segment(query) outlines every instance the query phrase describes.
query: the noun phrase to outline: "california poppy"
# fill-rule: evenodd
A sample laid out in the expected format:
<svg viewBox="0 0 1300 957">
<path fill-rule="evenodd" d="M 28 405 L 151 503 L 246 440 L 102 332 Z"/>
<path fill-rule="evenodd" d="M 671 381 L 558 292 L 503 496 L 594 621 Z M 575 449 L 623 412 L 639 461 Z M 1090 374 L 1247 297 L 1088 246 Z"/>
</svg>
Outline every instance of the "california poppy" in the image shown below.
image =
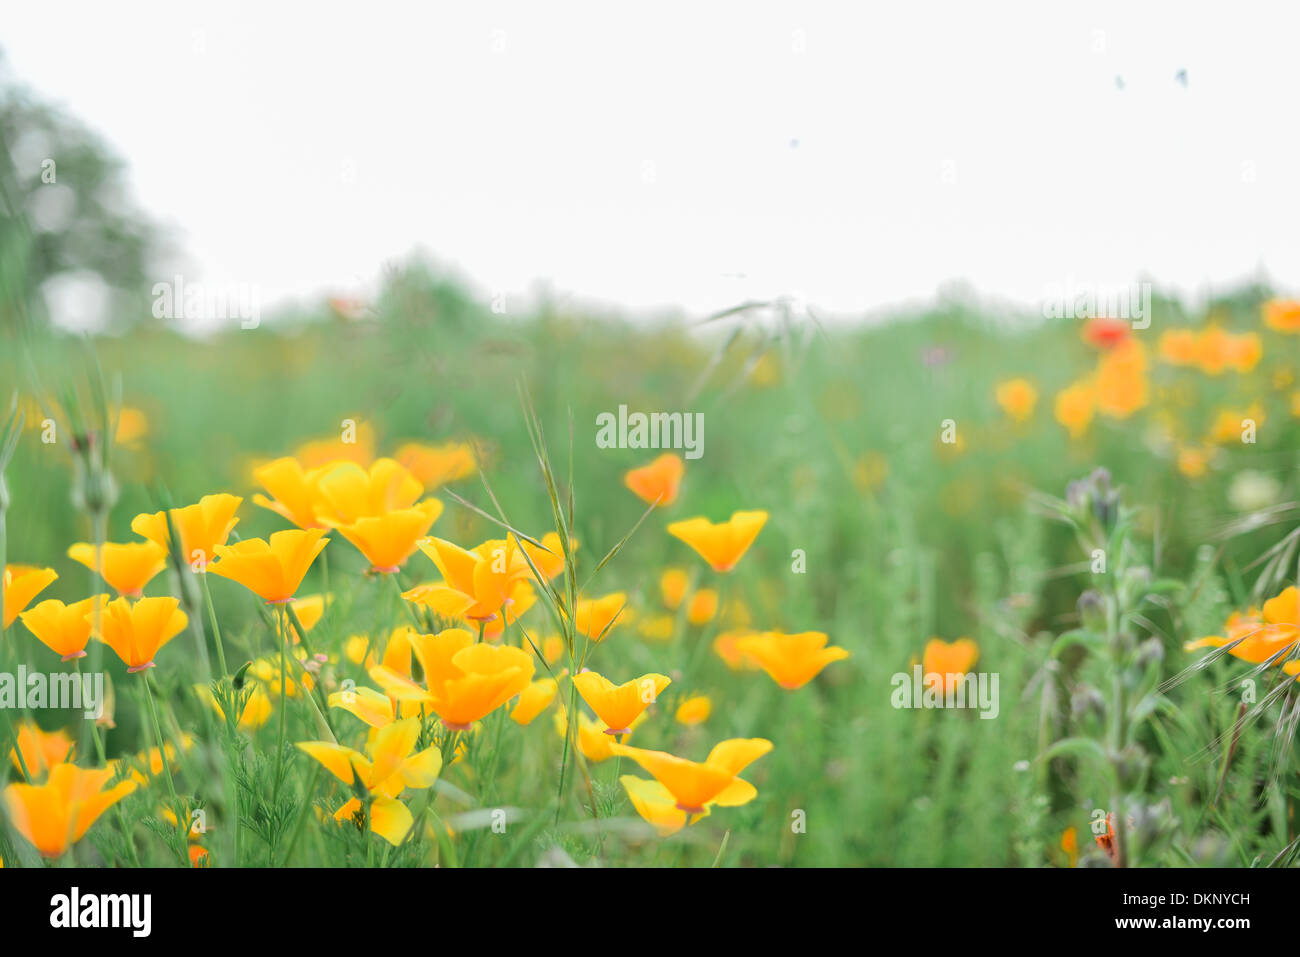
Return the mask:
<svg viewBox="0 0 1300 957">
<path fill-rule="evenodd" d="M 715 524 L 702 517 L 697 517 L 673 523 L 668 526 L 667 531 L 690 546 L 708 562 L 715 571 L 727 572 L 732 570 L 752 544 L 767 521 L 768 515 L 766 511 L 735 511 L 728 521 Z"/>
</svg>

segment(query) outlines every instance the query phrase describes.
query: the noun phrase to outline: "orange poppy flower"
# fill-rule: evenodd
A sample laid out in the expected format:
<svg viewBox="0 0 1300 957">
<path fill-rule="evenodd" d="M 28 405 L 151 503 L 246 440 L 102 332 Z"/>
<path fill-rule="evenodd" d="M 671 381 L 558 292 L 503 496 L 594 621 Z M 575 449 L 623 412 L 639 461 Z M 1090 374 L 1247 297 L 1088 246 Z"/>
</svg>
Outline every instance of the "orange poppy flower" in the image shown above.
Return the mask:
<svg viewBox="0 0 1300 957">
<path fill-rule="evenodd" d="M 197 571 L 204 571 L 214 556 L 214 545 L 224 545 L 238 521 L 234 514 L 244 499 L 227 493 L 206 495 L 196 504 L 172 510 L 172 524 L 177 528 L 181 541 L 181 555 Z M 131 523 L 132 530 L 164 550 L 168 547 L 170 541 L 166 511 L 151 514 L 145 513 L 136 516 Z"/>
<path fill-rule="evenodd" d="M 762 510 L 734 512 L 728 521 L 715 524 L 700 516 L 670 524 L 667 529 L 670 534 L 685 542 L 706 560 L 716 572 L 727 572 L 732 570 L 753 543 L 767 521 L 768 513 Z"/>
<path fill-rule="evenodd" d="M 101 620 L 101 634 L 96 636 L 116 653 L 128 667 L 128 673 L 136 673 L 154 666 L 154 658 L 160 648 L 186 627 L 189 618 L 178 608 L 179 600 L 173 597 L 141 598 L 133 603 L 122 597 L 106 604 Z"/>
<path fill-rule="evenodd" d="M 61 657 L 64 662 L 86 656 L 85 648 L 91 633 L 93 612 L 97 604 L 102 605 L 107 599 L 108 595 L 100 595 L 68 605 L 58 600 L 50 599 L 21 614 L 22 622 L 35 637 Z"/>
<path fill-rule="evenodd" d="M 24 765 L 33 780 L 44 775 L 51 766 L 70 760 L 76 743 L 65 730 L 46 732 L 33 721 L 26 721 L 19 724 L 16 736 L 16 748 L 10 750 L 10 759 L 16 770 L 21 770 Z"/>
<path fill-rule="evenodd" d="M 473 474 L 478 468 L 472 445 L 463 442 L 438 445 L 428 445 L 411 442 L 399 447 L 394 457 L 418 479 L 426 488 L 431 490 Z"/>
<path fill-rule="evenodd" d="M 370 676 L 397 702 L 411 701 L 426 705 L 441 718 L 444 725 L 450 730 L 464 730 L 523 691 L 532 681 L 535 666 L 533 655 L 518 648 L 476 642 L 474 634 L 462 629 L 448 629 L 436 635 L 409 635 L 408 640 L 423 669 L 426 684 L 423 688 L 408 677 L 382 665 L 371 669 Z"/>
<path fill-rule="evenodd" d="M 47 782 L 42 785 L 15 783 L 5 788 L 3 796 L 10 820 L 21 835 L 36 847 L 42 856 L 49 858 L 59 857 L 73 844 L 80 840 L 102 813 L 136 788 L 136 783 L 130 779 L 106 788 L 114 773 L 112 769 L 84 770 L 66 762 L 51 766 Z"/>
<path fill-rule="evenodd" d="M 3 611 L 1 628 L 6 629 L 11 625 L 18 615 L 35 597 L 58 577 L 57 573 L 52 569 L 13 564 L 5 566 L 3 581 L 2 598 Z"/>
<path fill-rule="evenodd" d="M 660 692 L 671 683 L 671 679 L 661 674 L 654 673 L 643 675 L 617 686 L 601 675 L 593 671 L 585 671 L 574 676 L 573 681 L 578 692 L 595 714 L 609 727 L 605 734 L 620 735 L 629 733 L 631 723 L 651 705 L 655 703 Z"/>
<path fill-rule="evenodd" d="M 145 585 L 166 567 L 166 550 L 150 541 L 125 543 L 104 543 L 102 555 L 102 578 L 121 595 L 133 598 L 141 595 Z M 89 543 L 77 543 L 68 548 L 68 556 L 93 571 L 95 567 L 95 547 Z"/>
<path fill-rule="evenodd" d="M 737 776 L 748 765 L 771 750 L 773 744 L 765 738 L 730 739 L 717 744 L 704 762 L 693 762 L 665 752 L 638 748 L 616 743 L 610 744 L 613 754 L 631 758 L 653 776 L 674 797 L 676 808 L 689 814 L 703 814 L 709 805 L 736 806 L 750 801 L 757 793 L 753 785 Z"/>
<path fill-rule="evenodd" d="M 685 464 L 682 458 L 674 453 L 665 453 L 647 465 L 628 471 L 623 478 L 627 487 L 646 503 L 660 507 L 666 507 L 673 504 L 677 499 L 681 482 L 685 471 Z"/>
<path fill-rule="evenodd" d="M 767 674 L 783 688 L 790 690 L 798 689 L 809 682 L 829 664 L 850 657 L 850 651 L 840 647 L 827 645 L 828 636 L 820 631 L 791 634 L 770 631 L 739 639 L 736 644 L 737 649 L 751 656 Z"/>
<path fill-rule="evenodd" d="M 624 592 L 616 592 L 594 599 L 579 599 L 575 616 L 575 628 L 577 633 L 585 635 L 593 641 L 602 641 L 621 620 L 626 609 L 627 597 Z"/>
<path fill-rule="evenodd" d="M 484 622 L 493 620 L 514 596 L 516 583 L 531 577 L 531 571 L 514 540 L 489 540 L 470 550 L 436 537 L 428 537 L 418 543 L 419 549 L 432 560 L 443 577 L 443 582 L 418 586 L 402 594 L 406 600 L 426 606 L 444 617 Z"/>
<path fill-rule="evenodd" d="M 936 637 L 930 639 L 925 647 L 922 661 L 924 677 L 927 683 L 941 684 L 945 694 L 950 690 L 955 688 L 958 681 L 974 667 L 979 655 L 978 644 L 968 637 L 962 637 L 950 643 Z"/>
<path fill-rule="evenodd" d="M 285 603 L 292 599 L 311 565 L 329 541 L 318 528 L 285 530 L 271 534 L 269 540 L 248 539 L 229 546 L 222 545 L 214 546 L 219 559 L 209 569 L 212 573 L 240 583 L 269 603 Z"/>
</svg>

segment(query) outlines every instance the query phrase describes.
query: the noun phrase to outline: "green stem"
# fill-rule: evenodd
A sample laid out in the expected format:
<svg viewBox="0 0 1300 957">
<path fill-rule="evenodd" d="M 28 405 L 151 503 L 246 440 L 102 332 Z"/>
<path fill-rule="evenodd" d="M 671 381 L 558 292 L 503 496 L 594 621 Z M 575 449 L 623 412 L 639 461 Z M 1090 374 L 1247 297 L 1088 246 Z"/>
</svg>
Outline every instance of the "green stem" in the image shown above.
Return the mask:
<svg viewBox="0 0 1300 957">
<path fill-rule="evenodd" d="M 202 594 L 210 625 L 214 638 L 221 675 L 225 676 L 229 674 L 222 636 L 211 595 L 206 573 L 206 571 L 197 573 L 200 582 Z"/>
<path fill-rule="evenodd" d="M 172 809 L 177 821 L 178 853 L 183 866 L 188 866 L 189 860 L 186 838 L 189 827 L 189 823 L 180 805 L 166 752 L 152 687 L 146 670 L 141 673 L 146 692 L 146 696 L 162 767 L 165 776 L 172 805 Z"/>
</svg>

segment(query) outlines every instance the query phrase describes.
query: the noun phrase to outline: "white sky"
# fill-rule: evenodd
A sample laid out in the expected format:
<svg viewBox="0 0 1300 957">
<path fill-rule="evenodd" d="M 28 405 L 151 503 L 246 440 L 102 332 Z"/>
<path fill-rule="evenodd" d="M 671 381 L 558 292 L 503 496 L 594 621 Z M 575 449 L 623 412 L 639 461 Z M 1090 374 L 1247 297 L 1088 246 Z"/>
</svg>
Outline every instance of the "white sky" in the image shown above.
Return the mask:
<svg viewBox="0 0 1300 957">
<path fill-rule="evenodd" d="M 185 281 L 256 286 L 265 310 L 284 298 L 371 290 L 383 266 L 421 249 L 489 291 L 524 294 L 540 280 L 562 294 L 639 309 L 680 306 L 696 314 L 754 297 L 793 294 L 829 312 L 847 313 L 932 295 L 945 280 L 966 279 L 983 294 L 1035 304 L 1065 284 L 1120 284 L 1146 277 L 1191 296 L 1264 272 L 1286 288 L 1300 266 L 1300 4 L 1081 3 L 1075 4 L 564 3 L 70 2 L 51 5 L 2 0 L 0 40 L 12 73 L 101 133 L 128 163 L 139 204 L 173 227 L 188 256 Z"/>
</svg>

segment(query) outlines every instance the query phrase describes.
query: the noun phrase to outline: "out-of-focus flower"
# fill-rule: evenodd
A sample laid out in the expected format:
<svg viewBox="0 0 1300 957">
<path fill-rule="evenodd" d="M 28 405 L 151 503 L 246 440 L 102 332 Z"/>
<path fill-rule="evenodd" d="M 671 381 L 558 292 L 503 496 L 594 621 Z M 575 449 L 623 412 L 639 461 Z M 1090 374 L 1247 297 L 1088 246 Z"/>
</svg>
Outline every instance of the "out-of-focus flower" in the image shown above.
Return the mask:
<svg viewBox="0 0 1300 957">
<path fill-rule="evenodd" d="M 1300 300 L 1282 299 L 1273 299 L 1264 303 L 1262 309 L 1262 315 L 1265 325 L 1269 328 L 1276 331 L 1290 334 L 1300 332 Z"/>
<path fill-rule="evenodd" d="M 1141 343 L 1136 338 L 1130 339 L 1103 355 L 1099 361 L 1095 379 L 1098 411 L 1111 418 L 1125 419 L 1146 405 L 1149 400 L 1149 392 L 1145 351 Z"/>
<path fill-rule="evenodd" d="M 703 588 L 693 594 L 687 609 L 687 619 L 690 624 L 697 626 L 703 625 L 713 620 L 717 613 L 719 604 L 719 594 L 715 589 Z"/>
<path fill-rule="evenodd" d="M 689 574 L 683 568 L 673 567 L 664 570 L 660 578 L 660 591 L 664 605 L 670 610 L 676 610 L 685 599 L 690 587 L 690 581 Z"/>
<path fill-rule="evenodd" d="M 23 721 L 17 725 L 16 748 L 10 750 L 9 757 L 16 771 L 21 771 L 24 765 L 33 781 L 42 776 L 53 766 L 66 761 L 70 761 L 75 745 L 73 738 L 63 729 L 47 733 L 32 721 Z"/>
<path fill-rule="evenodd" d="M 1019 423 L 1027 422 L 1032 416 L 1038 399 L 1038 389 L 1026 378 L 1013 378 L 998 383 L 995 388 L 995 398 L 999 406 L 1010 418 Z"/>
<path fill-rule="evenodd" d="M 86 656 L 85 647 L 91 635 L 93 613 L 96 605 L 102 605 L 107 599 L 108 595 L 100 595 L 67 605 L 55 598 L 43 601 L 31 609 L 21 614 L 22 622 L 35 637 L 61 657 L 64 662 Z"/>
<path fill-rule="evenodd" d="M 797 689 L 808 683 L 829 664 L 850 657 L 849 650 L 835 646 L 828 646 L 828 636 L 820 631 L 791 634 L 770 631 L 740 639 L 735 643 L 738 650 L 752 657 L 767 674 L 783 688 L 789 690 Z"/>
<path fill-rule="evenodd" d="M 687 726 L 695 726 L 707 721 L 712 711 L 712 702 L 708 695 L 696 695 L 685 699 L 680 703 L 675 713 L 675 721 Z"/>
<path fill-rule="evenodd" d="M 125 448 L 132 449 L 138 449 L 149 432 L 149 422 L 147 416 L 138 408 L 124 406 L 119 410 L 114 437 L 115 443 Z"/>
<path fill-rule="evenodd" d="M 1280 499 L 1282 492 L 1281 482 L 1274 476 L 1254 470 L 1243 470 L 1234 476 L 1227 494 L 1228 502 L 1235 511 L 1248 512 L 1260 510 L 1276 504 Z"/>
<path fill-rule="evenodd" d="M 372 461 L 375 451 L 375 431 L 368 422 L 351 420 L 356 424 L 345 432 L 340 432 L 339 436 L 304 442 L 295 451 L 295 457 L 308 470 L 340 461 L 349 461 L 364 467 Z"/>
<path fill-rule="evenodd" d="M 96 636 L 114 651 L 127 666 L 128 673 L 136 673 L 155 666 L 154 659 L 159 649 L 183 630 L 189 622 L 186 614 L 178 608 L 179 600 L 173 597 L 141 598 L 133 603 L 124 598 L 115 599 L 105 605 L 100 624 L 102 634 Z"/>
<path fill-rule="evenodd" d="M 760 510 L 734 512 L 728 521 L 715 524 L 701 516 L 669 524 L 667 531 L 690 546 L 718 572 L 730 572 L 751 546 L 767 521 L 768 512 Z"/>
<path fill-rule="evenodd" d="M 271 699 L 265 687 L 261 683 L 253 685 L 237 722 L 237 728 L 242 731 L 253 731 L 263 726 L 269 719 L 273 710 Z M 219 719 L 225 720 L 225 713 L 209 685 L 201 684 L 195 686 L 195 693 L 215 712 Z"/>
<path fill-rule="evenodd" d="M 538 540 L 543 547 L 539 548 L 526 540 L 514 539 L 527 555 L 539 572 L 548 580 L 553 580 L 564 572 L 565 560 L 559 535 L 555 532 L 547 532 Z M 576 538 L 570 540 L 570 547 L 575 554 L 580 544 Z"/>
<path fill-rule="evenodd" d="M 755 658 L 743 648 L 742 641 L 756 633 L 746 629 L 722 632 L 716 636 L 712 646 L 714 651 L 726 664 L 728 668 L 734 671 L 747 670 L 758 670 L 760 666 Z"/>
<path fill-rule="evenodd" d="M 102 578 L 121 595 L 132 598 L 140 596 L 145 585 L 166 567 L 166 551 L 151 541 L 123 543 L 104 543 L 102 554 Z M 91 570 L 95 569 L 95 545 L 88 543 L 77 543 L 68 548 L 68 556 Z"/>
<path fill-rule="evenodd" d="M 171 509 L 171 520 L 178 532 L 181 542 L 181 555 L 195 571 L 203 572 L 215 555 L 214 546 L 225 544 L 229 535 L 239 520 L 234 514 L 244 499 L 227 493 L 219 493 L 202 497 L 198 503 L 180 508 Z M 136 516 L 131 523 L 131 530 L 165 551 L 170 543 L 167 512 L 161 511 L 152 514 L 144 513 Z"/>
<path fill-rule="evenodd" d="M 585 635 L 593 641 L 602 641 L 617 624 L 622 622 L 627 600 L 626 594 L 622 592 L 614 592 L 595 599 L 579 599 L 575 615 L 575 626 L 577 633 Z"/>
<path fill-rule="evenodd" d="M 967 637 L 962 637 L 950 643 L 936 637 L 930 639 L 925 646 L 922 661 L 924 681 L 929 685 L 936 685 L 946 694 L 954 688 L 964 675 L 971 671 L 979 657 L 978 643 Z"/>
<path fill-rule="evenodd" d="M 427 489 L 431 490 L 473 474 L 478 468 L 473 448 L 469 443 L 457 442 L 434 445 L 411 442 L 400 446 L 395 454 L 395 459 L 411 472 Z"/>
<path fill-rule="evenodd" d="M 1093 419 L 1096 406 L 1096 395 L 1095 388 L 1090 381 L 1079 381 L 1068 386 L 1056 395 L 1054 403 L 1054 412 L 1056 420 L 1067 430 L 1071 438 L 1078 438 L 1086 432 Z"/>
<path fill-rule="evenodd" d="M 214 574 L 238 582 L 269 603 L 284 603 L 292 599 L 311 565 L 329 541 L 318 528 L 285 530 L 271 534 L 269 540 L 249 539 L 230 545 L 214 546 L 219 560 L 208 568 Z"/>
<path fill-rule="evenodd" d="M 1071 826 L 1066 828 L 1062 835 L 1060 843 L 1060 848 L 1066 855 L 1067 862 L 1068 866 L 1072 868 L 1077 865 L 1078 855 L 1078 848 L 1077 831 L 1075 827 Z"/>
<path fill-rule="evenodd" d="M 510 718 L 520 725 L 528 725 L 555 700 L 559 685 L 555 678 L 544 678 L 532 682 L 520 693 L 519 698 L 510 714 Z"/>
<path fill-rule="evenodd" d="M 9 818 L 18 832 L 46 858 L 58 858 L 73 844 L 80 840 L 102 813 L 136 788 L 135 781 L 125 780 L 107 788 L 113 769 L 84 770 L 68 763 L 59 763 L 50 768 L 47 783 L 40 785 L 17 783 L 6 786 L 3 795 Z"/>
<path fill-rule="evenodd" d="M 1095 317 L 1090 319 L 1084 324 L 1081 335 L 1085 342 L 1097 348 L 1105 350 L 1117 347 L 1131 336 L 1131 323 L 1125 320 L 1108 317 Z"/>
<path fill-rule="evenodd" d="M 1176 461 L 1179 472 L 1185 477 L 1191 479 L 1198 479 L 1207 474 L 1214 455 L 1214 449 L 1210 447 L 1199 447 L 1180 445 L 1177 450 Z"/>
<path fill-rule="evenodd" d="M 1163 333 L 1158 341 L 1158 354 L 1161 359 L 1169 364 L 1181 366 L 1192 365 L 1197 361 L 1198 336 L 1192 329 L 1180 328 L 1169 330 Z"/>
<path fill-rule="evenodd" d="M 628 471 L 623 478 L 626 486 L 645 502 L 660 507 L 671 506 L 677 499 L 681 482 L 685 471 L 685 464 L 682 458 L 674 453 L 665 453 L 647 465 Z"/>
<path fill-rule="evenodd" d="M 885 455 L 879 451 L 871 450 L 860 456 L 854 466 L 852 478 L 855 486 L 862 493 L 875 492 L 883 486 L 890 473 L 889 461 Z"/>
</svg>

